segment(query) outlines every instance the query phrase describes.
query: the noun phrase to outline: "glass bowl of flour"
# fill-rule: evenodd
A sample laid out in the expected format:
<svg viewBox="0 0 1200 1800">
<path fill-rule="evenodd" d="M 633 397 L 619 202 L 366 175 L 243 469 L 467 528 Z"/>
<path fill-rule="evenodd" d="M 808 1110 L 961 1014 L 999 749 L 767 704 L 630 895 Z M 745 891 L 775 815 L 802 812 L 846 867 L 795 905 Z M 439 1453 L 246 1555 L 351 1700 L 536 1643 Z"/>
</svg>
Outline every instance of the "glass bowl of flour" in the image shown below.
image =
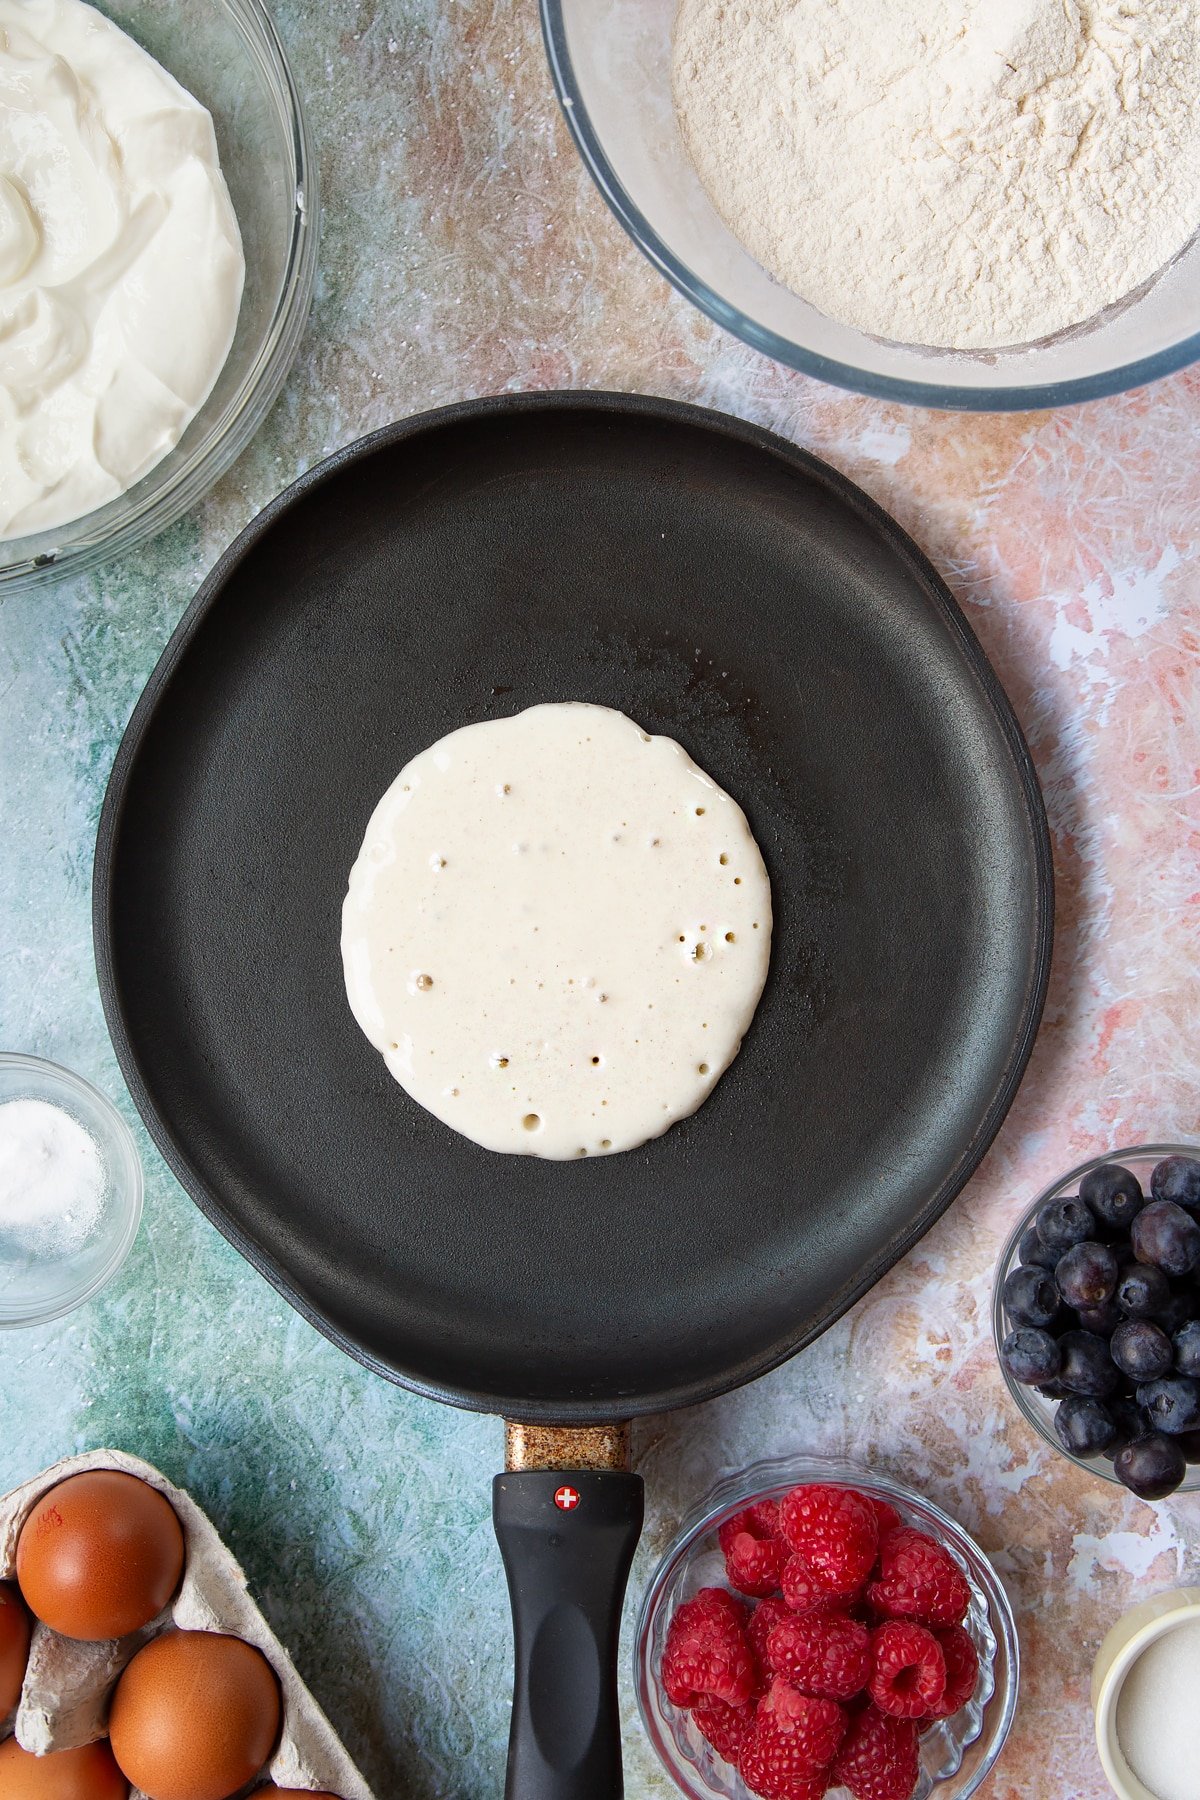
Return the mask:
<svg viewBox="0 0 1200 1800">
<path fill-rule="evenodd" d="M 1200 47 L 1188 11 L 1159 0 L 1132 9 L 1115 0 L 1068 7 L 1046 0 L 998 9 L 988 0 L 866 0 L 852 7 L 821 0 L 540 0 L 550 66 L 571 132 L 606 201 L 653 265 L 705 314 L 758 350 L 823 380 L 869 395 L 925 406 L 984 411 L 1055 407 L 1142 385 L 1200 358 Z"/>
<path fill-rule="evenodd" d="M 203 497 L 250 442 L 280 392 L 309 316 L 317 256 L 316 174 L 305 115 L 282 45 L 263 0 L 95 0 L 96 9 L 211 114 L 221 175 L 236 219 L 246 268 L 228 355 L 181 435 L 171 417 L 173 395 L 186 416 L 212 376 L 198 372 L 206 333 L 217 328 L 209 302 L 154 315 L 154 330 L 132 331 L 110 289 L 121 286 L 121 258 L 134 255 L 160 204 L 155 195 L 116 191 L 83 216 L 93 221 L 99 249 L 95 259 L 67 284 L 86 354 L 109 343 L 118 326 L 133 339 L 128 369 L 117 358 L 116 379 L 96 394 L 97 428 L 80 439 L 78 466 L 89 505 L 97 492 L 94 467 L 113 471 L 119 486 L 126 466 L 146 469 L 115 495 L 72 518 L 52 516 L 62 481 L 0 531 L 0 597 L 61 576 L 81 573 L 165 530 Z M 40 306 L 54 331 L 59 289 L 51 284 L 23 296 L 22 284 L 36 288 L 45 250 L 30 263 L 5 237 L 23 223 L 19 207 L 13 226 L 12 188 L 0 153 L 0 326 L 15 304 L 20 318 Z M 151 270 L 166 284 L 172 256 L 211 237 L 212 206 L 188 170 L 171 192 L 178 223 L 158 228 Z M 53 91 L 34 110 L 34 125 L 100 189 L 112 168 L 103 137 L 65 116 Z M 115 133 L 128 128 L 121 101 L 136 73 L 99 60 L 86 64 L 87 88 L 79 105 L 105 109 L 96 114 Z M 15 375 L 0 353 L 0 452 L 5 431 L 19 431 L 27 412 L 20 367 Z M 95 382 L 87 360 L 56 407 L 76 436 Z M 147 411 L 166 420 L 161 442 L 174 445 L 147 467 L 135 432 L 143 430 Z M 50 6 L 40 8 L 33 22 L 53 46 L 71 27 Z M 136 309 L 145 287 L 139 263 L 120 296 Z M 14 466 L 43 479 L 37 453 L 20 449 Z M 167 144 L 174 169 L 186 120 Z M 34 222 L 55 202 L 31 195 Z M 105 232 L 116 231 L 112 253 L 102 251 Z M 90 162 L 79 147 L 101 141 Z M 56 196 L 63 217 L 75 198 Z M 46 419 L 52 450 L 56 415 Z M 112 395 L 106 432 L 101 410 Z M 123 205 L 138 203 L 123 226 Z M 59 380 L 56 358 L 46 365 Z"/>
<path fill-rule="evenodd" d="M 22 1054 L 0 1053 L 0 1329 L 37 1325 L 59 1318 L 95 1295 L 123 1265 L 136 1237 L 142 1213 L 143 1174 L 132 1134 L 113 1104 L 87 1081 L 54 1063 Z"/>
</svg>

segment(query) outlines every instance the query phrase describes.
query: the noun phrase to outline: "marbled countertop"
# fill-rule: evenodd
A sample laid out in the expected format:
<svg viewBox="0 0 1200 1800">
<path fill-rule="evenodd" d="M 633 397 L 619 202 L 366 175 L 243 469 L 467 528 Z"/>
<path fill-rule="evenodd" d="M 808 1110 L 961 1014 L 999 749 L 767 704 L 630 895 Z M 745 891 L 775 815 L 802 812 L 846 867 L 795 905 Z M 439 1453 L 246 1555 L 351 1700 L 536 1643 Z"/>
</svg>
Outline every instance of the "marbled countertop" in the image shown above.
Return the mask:
<svg viewBox="0 0 1200 1800">
<path fill-rule="evenodd" d="M 581 168 L 553 103 L 532 0 L 276 0 L 275 11 L 314 121 L 326 216 L 317 308 L 295 369 L 261 436 L 202 508 L 156 543 L 90 578 L 0 602 L 0 1044 L 67 1062 L 130 1107 L 106 1037 L 93 968 L 89 913 L 90 858 L 103 788 L 123 726 L 174 622 L 221 548 L 274 492 L 323 454 L 394 417 L 484 392 L 574 385 L 646 390 L 743 414 L 829 458 L 893 512 L 949 579 L 1010 692 L 1040 769 L 1054 834 L 1060 919 L 1050 1005 L 1026 1081 L 995 1147 L 957 1204 L 911 1255 L 817 1345 L 748 1391 L 637 1429 L 650 1520 L 630 1585 L 636 1599 L 677 1522 L 722 1470 L 789 1448 L 854 1453 L 929 1493 L 963 1521 L 995 1559 L 1019 1612 L 1025 1666 L 1019 1715 L 988 1800 L 1091 1800 L 1108 1792 L 1090 1737 L 1089 1665 L 1105 1628 L 1132 1599 L 1197 1576 L 1200 1496 L 1149 1507 L 1074 1471 L 1037 1441 L 1006 1399 L 989 1338 L 993 1256 L 1018 1210 L 1049 1177 L 1090 1153 L 1134 1140 L 1200 1136 L 1200 376 L 1186 373 L 1137 393 L 1063 413 L 987 418 L 905 410 L 850 396 L 777 367 L 722 333 L 667 289 L 624 237 Z M 137 1126 L 148 1177 L 145 1225 L 128 1266 L 106 1294 L 64 1322 L 0 1340 L 0 1489 L 77 1448 L 110 1443 L 146 1456 L 195 1493 L 244 1562 L 258 1596 L 382 1800 L 482 1800 L 501 1791 L 510 1657 L 503 1579 L 490 1528 L 490 1478 L 502 1462 L 501 1426 L 421 1401 L 370 1377 L 306 1326 L 207 1225 Z M 628 1790 L 638 1800 L 671 1792 L 638 1728 L 626 1679 Z"/>
</svg>

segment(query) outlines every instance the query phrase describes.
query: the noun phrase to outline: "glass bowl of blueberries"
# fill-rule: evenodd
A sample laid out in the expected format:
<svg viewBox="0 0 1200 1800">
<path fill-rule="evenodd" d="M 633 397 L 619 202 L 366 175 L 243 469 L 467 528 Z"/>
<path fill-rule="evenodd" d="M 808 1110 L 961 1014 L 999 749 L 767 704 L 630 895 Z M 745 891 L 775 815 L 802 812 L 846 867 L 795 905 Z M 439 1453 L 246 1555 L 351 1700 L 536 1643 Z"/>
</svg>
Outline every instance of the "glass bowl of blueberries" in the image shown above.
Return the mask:
<svg viewBox="0 0 1200 1800">
<path fill-rule="evenodd" d="M 993 1298 L 993 1324 L 1000 1365 L 1013 1400 L 1037 1433 L 1076 1464 L 1148 1501 L 1200 1488 L 1200 1146 L 1146 1145 L 1084 1162 L 1041 1194 L 1021 1218 L 1001 1254 Z"/>
</svg>

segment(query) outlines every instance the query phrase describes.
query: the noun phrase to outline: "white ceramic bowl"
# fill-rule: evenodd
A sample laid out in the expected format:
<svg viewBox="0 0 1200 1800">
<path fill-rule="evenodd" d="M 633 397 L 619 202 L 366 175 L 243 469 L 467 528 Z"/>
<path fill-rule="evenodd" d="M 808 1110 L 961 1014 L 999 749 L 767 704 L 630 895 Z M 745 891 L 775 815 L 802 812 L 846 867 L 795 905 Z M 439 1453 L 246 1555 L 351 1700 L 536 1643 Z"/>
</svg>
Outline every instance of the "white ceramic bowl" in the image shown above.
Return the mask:
<svg viewBox="0 0 1200 1800">
<path fill-rule="evenodd" d="M 35 1256 L 5 1253 L 0 1235 L 0 1329 L 42 1324 L 69 1313 L 99 1292 L 119 1270 L 132 1248 L 141 1219 L 144 1176 L 132 1134 L 113 1104 L 86 1080 L 56 1064 L 23 1054 L 0 1053 L 0 1104 L 19 1099 L 41 1100 L 65 1110 L 89 1133 L 99 1148 L 105 1174 L 105 1188 L 99 1221 L 83 1243 L 69 1252 Z"/>
<path fill-rule="evenodd" d="M 1116 1727 L 1118 1703 L 1125 1678 L 1139 1657 L 1150 1645 L 1181 1624 L 1200 1622 L 1200 1587 L 1175 1589 L 1153 1597 L 1132 1608 L 1113 1626 L 1101 1644 L 1094 1663 L 1091 1692 L 1098 1751 L 1109 1782 L 1121 1800 L 1159 1800 L 1130 1769 L 1120 1745 Z"/>
</svg>

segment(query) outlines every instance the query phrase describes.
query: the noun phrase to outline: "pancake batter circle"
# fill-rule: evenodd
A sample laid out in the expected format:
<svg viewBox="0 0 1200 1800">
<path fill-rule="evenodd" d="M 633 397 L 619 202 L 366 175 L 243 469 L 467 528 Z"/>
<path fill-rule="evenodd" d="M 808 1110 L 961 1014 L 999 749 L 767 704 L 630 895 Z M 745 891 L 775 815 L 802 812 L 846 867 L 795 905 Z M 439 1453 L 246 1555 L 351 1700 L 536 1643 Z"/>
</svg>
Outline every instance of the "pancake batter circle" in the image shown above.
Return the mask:
<svg viewBox="0 0 1200 1800">
<path fill-rule="evenodd" d="M 343 908 L 341 947 L 348 1000 L 357 1022 L 405 1091 L 450 1127 L 491 1150 L 563 1159 L 634 1149 L 698 1108 L 735 1056 L 761 996 L 769 959 L 772 917 L 768 873 L 741 808 L 669 738 L 651 735 L 621 713 L 605 707 L 564 702 L 456 730 L 413 758 L 382 797 L 368 825 Z"/>
</svg>

